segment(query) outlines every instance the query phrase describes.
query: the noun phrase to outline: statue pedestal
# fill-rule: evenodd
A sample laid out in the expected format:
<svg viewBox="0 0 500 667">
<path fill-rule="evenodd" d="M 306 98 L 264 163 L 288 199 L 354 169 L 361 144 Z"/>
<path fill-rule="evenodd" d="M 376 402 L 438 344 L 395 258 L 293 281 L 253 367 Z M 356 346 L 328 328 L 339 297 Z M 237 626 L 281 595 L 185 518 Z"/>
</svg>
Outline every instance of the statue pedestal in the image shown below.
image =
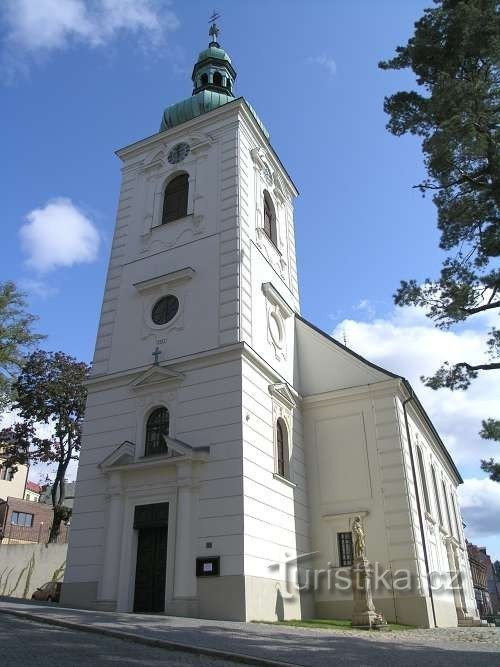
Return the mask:
<svg viewBox="0 0 500 667">
<path fill-rule="evenodd" d="M 372 598 L 371 579 L 373 573 L 373 569 L 370 562 L 363 556 L 355 558 L 351 570 L 351 577 L 353 600 L 352 626 L 370 629 L 379 627 L 386 624 L 384 617 L 376 611 Z"/>
</svg>

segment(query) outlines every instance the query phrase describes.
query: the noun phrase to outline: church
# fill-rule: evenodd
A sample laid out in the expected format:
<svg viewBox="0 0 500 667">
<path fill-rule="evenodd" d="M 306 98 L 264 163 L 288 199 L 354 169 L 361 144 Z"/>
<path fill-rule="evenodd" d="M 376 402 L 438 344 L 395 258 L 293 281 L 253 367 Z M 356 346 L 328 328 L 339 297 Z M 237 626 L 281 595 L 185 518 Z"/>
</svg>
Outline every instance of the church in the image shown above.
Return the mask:
<svg viewBox="0 0 500 667">
<path fill-rule="evenodd" d="M 219 43 L 216 23 L 210 27 L 210 42 L 194 64 L 192 96 L 165 108 L 158 133 L 116 151 L 122 163 L 121 189 L 90 380 L 67 564 L 61 600 L 64 606 L 245 621 L 311 618 L 351 618 L 352 594 L 344 584 L 353 560 L 352 522 L 360 516 L 369 560 L 384 575 L 372 583 L 375 607 L 390 621 L 427 627 L 474 624 L 477 614 L 457 493 L 462 477 L 407 380 L 364 359 L 300 316 L 293 213 L 297 188 L 271 144 L 269 133 L 250 104 L 233 92 L 237 74 L 230 57 Z"/>
</svg>

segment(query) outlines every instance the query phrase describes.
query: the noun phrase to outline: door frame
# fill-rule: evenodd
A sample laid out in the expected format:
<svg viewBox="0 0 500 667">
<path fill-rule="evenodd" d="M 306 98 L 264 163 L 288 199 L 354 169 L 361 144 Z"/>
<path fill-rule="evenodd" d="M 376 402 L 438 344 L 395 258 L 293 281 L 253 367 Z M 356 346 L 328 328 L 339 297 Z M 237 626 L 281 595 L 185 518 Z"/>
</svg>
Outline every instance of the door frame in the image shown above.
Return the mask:
<svg viewBox="0 0 500 667">
<path fill-rule="evenodd" d="M 133 492 L 129 492 L 124 500 L 123 527 L 118 582 L 117 611 L 128 612 L 133 612 L 135 588 L 135 579 L 137 559 L 138 533 L 133 527 L 135 506 L 169 502 L 169 513 L 167 547 L 166 583 L 165 588 L 165 611 L 173 600 L 174 588 L 174 574 L 176 541 L 177 487 L 169 484 L 162 492 L 151 493 L 141 489 Z"/>
</svg>

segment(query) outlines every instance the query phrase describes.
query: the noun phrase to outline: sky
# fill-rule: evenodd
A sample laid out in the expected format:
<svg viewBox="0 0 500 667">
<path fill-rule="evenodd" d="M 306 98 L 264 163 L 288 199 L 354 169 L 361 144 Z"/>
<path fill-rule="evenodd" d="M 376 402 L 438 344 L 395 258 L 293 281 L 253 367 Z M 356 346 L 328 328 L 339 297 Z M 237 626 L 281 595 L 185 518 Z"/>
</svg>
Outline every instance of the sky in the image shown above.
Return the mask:
<svg viewBox="0 0 500 667">
<path fill-rule="evenodd" d="M 385 129 L 384 96 L 416 86 L 411 71 L 382 71 L 376 66 L 412 35 L 414 23 L 431 0 L 311 0 L 304 2 L 289 0 L 218 0 L 220 41 L 230 54 L 237 71 L 236 93 L 249 100 L 270 132 L 272 144 L 301 192 L 294 209 L 302 315 L 359 353 L 410 380 L 450 450 L 465 480 L 459 491 L 469 539 L 488 547 L 494 558 L 500 558 L 500 488 L 480 470 L 479 459 L 499 455 L 498 446 L 478 438 L 481 419 L 498 415 L 498 380 L 484 373 L 467 393 L 429 390 L 418 379 L 436 369 L 443 360 L 483 359 L 484 335 L 497 316 L 489 314 L 447 331 L 438 330 L 420 309 L 394 307 L 392 296 L 401 279 L 436 277 L 443 257 L 438 247 L 435 206 L 413 187 L 426 176 L 418 138 L 393 136 Z M 43 346 L 91 361 L 117 204 L 121 164 L 113 151 L 158 131 L 163 108 L 192 94 L 190 76 L 197 54 L 207 46 L 208 20 L 214 5 L 203 0 L 4 0 L 0 6 L 0 107 L 3 113 L 2 134 L 3 175 L 0 181 L 0 218 L 3 230 L 0 280 L 13 280 L 27 293 L 30 311 L 39 316 L 38 330 L 49 335 Z"/>
</svg>

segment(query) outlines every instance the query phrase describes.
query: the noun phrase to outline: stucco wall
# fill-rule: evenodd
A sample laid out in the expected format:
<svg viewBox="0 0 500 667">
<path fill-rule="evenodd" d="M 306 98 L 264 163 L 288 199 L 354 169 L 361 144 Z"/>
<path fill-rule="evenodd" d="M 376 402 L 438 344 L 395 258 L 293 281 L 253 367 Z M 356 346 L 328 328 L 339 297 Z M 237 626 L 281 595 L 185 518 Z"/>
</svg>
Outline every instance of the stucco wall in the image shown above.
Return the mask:
<svg viewBox="0 0 500 667">
<path fill-rule="evenodd" d="M 54 544 L 46 545 L 42 544 L 6 545 L 1 544 L 0 549 L 0 595 L 30 599 L 34 591 L 45 583 L 51 581 L 62 581 L 66 562 L 67 544 Z"/>
<path fill-rule="evenodd" d="M 14 474 L 13 479 L 9 481 L 0 479 L 0 499 L 6 500 L 8 496 L 22 499 L 24 496 L 24 491 L 28 473 L 28 467 L 23 465 L 17 465 L 18 470 Z M 2 465 L 2 461 L 0 458 L 0 469 Z"/>
</svg>

